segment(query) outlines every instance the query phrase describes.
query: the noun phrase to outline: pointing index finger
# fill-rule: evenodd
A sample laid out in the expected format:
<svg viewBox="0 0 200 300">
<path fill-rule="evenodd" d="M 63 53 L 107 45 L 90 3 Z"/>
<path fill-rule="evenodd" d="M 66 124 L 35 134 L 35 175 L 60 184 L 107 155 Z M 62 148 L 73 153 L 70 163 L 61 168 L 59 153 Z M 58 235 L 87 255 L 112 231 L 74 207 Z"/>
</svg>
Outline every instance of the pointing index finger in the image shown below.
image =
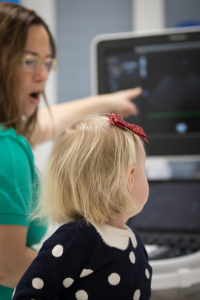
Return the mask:
<svg viewBox="0 0 200 300">
<path fill-rule="evenodd" d="M 130 100 L 135 98 L 139 96 L 140 94 L 141 96 L 142 91 L 143 91 L 141 87 L 136 87 L 138 88 L 129 89 L 125 91 L 128 99 L 130 99 Z"/>
</svg>

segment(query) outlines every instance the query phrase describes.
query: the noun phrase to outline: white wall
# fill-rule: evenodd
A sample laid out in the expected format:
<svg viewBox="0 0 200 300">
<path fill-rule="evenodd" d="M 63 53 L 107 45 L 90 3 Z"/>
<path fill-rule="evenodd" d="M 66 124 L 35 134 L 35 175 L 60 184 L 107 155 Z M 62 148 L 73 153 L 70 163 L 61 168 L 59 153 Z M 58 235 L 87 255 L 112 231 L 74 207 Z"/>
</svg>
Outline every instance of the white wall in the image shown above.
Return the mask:
<svg viewBox="0 0 200 300">
<path fill-rule="evenodd" d="M 54 39 L 56 38 L 56 0 L 22 0 L 21 3 L 24 6 L 30 9 L 33 9 L 37 14 L 43 18 L 49 27 Z M 52 142 L 48 142 L 44 144 L 41 144 L 43 145 L 37 147 L 34 151 L 35 163 L 36 167 L 41 171 L 43 171 L 44 165 L 45 160 L 50 151 L 52 144 Z M 51 105 L 57 102 L 57 79 L 56 81 L 57 75 L 55 71 L 53 74 L 51 74 L 46 84 L 45 92 L 49 103 Z M 43 100 L 40 107 L 44 107 L 44 103 Z"/>
<path fill-rule="evenodd" d="M 165 27 L 165 13 L 164 9 L 165 5 L 164 0 L 132 0 L 132 10 L 133 30 L 136 31 L 141 31 L 146 30 L 144 31 L 155 29 L 161 29 Z"/>
</svg>

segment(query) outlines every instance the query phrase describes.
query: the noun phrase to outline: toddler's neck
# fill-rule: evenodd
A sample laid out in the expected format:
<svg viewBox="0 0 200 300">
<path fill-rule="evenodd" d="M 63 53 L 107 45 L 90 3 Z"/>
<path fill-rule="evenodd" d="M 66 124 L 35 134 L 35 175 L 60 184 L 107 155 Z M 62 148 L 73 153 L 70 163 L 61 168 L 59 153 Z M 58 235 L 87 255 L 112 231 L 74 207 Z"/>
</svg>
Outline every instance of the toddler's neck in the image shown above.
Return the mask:
<svg viewBox="0 0 200 300">
<path fill-rule="evenodd" d="M 125 214 L 121 213 L 117 213 L 114 219 L 108 219 L 110 220 L 106 223 L 109 225 L 113 227 L 114 227 L 121 229 L 126 229 L 125 224 L 126 220 L 125 218 Z"/>
</svg>

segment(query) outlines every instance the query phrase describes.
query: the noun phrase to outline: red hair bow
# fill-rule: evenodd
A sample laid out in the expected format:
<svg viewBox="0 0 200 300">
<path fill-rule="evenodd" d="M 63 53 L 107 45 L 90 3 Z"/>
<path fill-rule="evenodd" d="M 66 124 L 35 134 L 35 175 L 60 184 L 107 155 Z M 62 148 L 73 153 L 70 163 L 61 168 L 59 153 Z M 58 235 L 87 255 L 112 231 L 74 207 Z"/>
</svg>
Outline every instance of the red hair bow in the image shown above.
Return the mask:
<svg viewBox="0 0 200 300">
<path fill-rule="evenodd" d="M 123 119 L 123 118 L 118 115 L 114 113 L 112 113 L 112 116 L 106 114 L 106 115 L 109 119 L 109 122 L 112 124 L 121 128 L 126 128 L 133 132 L 133 133 L 137 135 L 147 142 L 149 143 L 147 139 L 146 140 L 146 135 L 143 129 L 139 126 L 134 124 L 130 124 Z"/>
</svg>

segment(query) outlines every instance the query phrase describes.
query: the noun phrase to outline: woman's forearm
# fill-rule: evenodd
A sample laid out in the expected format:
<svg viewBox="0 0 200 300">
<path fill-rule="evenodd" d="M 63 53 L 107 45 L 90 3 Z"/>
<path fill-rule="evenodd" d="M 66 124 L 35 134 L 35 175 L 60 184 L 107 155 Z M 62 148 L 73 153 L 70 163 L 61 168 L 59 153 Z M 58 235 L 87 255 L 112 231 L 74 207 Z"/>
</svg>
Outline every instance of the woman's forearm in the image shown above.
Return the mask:
<svg viewBox="0 0 200 300">
<path fill-rule="evenodd" d="M 7 287 L 14 288 L 24 273 L 37 255 L 37 252 L 36 252 L 30 248 L 26 247 L 27 240 L 27 236 L 28 228 L 24 226 L 14 225 L 0 225 L 0 284 Z"/>
<path fill-rule="evenodd" d="M 33 250 L 30 248 L 26 247 L 23 252 L 19 253 L 15 253 L 17 254 L 12 256 L 8 255 L 4 256 L 4 258 L 2 262 L 0 259 L 0 285 L 11 288 L 15 288 L 22 276 L 30 265 L 37 255 L 37 252 Z"/>
</svg>

